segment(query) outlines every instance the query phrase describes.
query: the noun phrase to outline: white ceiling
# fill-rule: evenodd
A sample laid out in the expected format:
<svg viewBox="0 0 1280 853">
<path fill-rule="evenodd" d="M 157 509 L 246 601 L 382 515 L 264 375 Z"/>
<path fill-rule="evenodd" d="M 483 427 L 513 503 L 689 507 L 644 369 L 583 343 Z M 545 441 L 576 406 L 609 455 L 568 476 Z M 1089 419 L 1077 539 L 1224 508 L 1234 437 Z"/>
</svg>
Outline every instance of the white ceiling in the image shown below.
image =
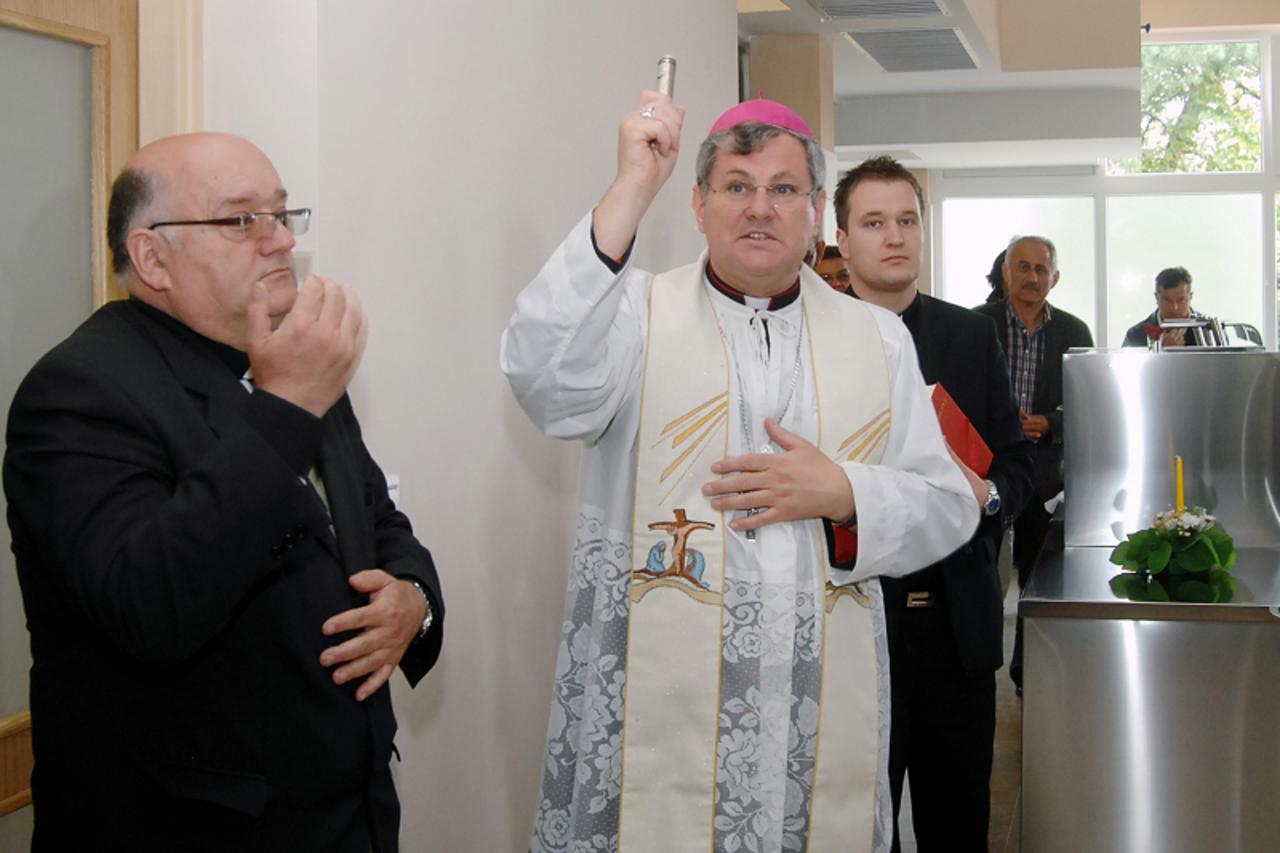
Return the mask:
<svg viewBox="0 0 1280 853">
<path fill-rule="evenodd" d="M 1007 72 L 998 67 L 999 44 L 991 44 L 974 15 L 995 12 L 990 0 L 878 0 L 876 11 L 911 10 L 934 4 L 944 13 L 922 16 L 882 16 L 834 20 L 822 12 L 823 5 L 843 4 L 866 7 L 872 0 L 739 0 L 739 33 L 744 40 L 767 34 L 823 33 L 832 45 L 833 85 L 837 116 L 836 153 L 842 164 L 857 162 L 869 154 L 890 149 L 917 156 L 911 166 L 957 168 L 1095 163 L 1099 157 L 1133 154 L 1136 149 L 1138 72 L 1136 68 Z M 1068 127 L 1027 127 L 1025 133 L 1010 133 L 1003 126 L 994 141 L 948 139 L 949 133 L 937 127 L 915 138 L 865 140 L 849 138 L 849 113 L 860 110 L 860 100 L 888 95 L 903 96 L 903 112 L 920 111 L 916 96 L 956 95 L 961 102 L 966 94 L 979 100 L 985 93 L 1043 93 L 1047 112 L 1053 113 L 1055 99 L 1065 92 L 1077 96 L 1088 91 L 1131 93 L 1133 106 L 1133 137 L 1118 139 L 1116 133 L 1104 133 L 1095 138 L 1074 136 Z M 965 70 L 888 72 L 847 34 L 862 32 L 899 32 L 923 28 L 954 28 L 977 67 Z M 1036 120 L 1035 116 L 1026 117 L 992 114 L 993 126 Z M 987 31 L 997 30 L 993 17 Z"/>
</svg>

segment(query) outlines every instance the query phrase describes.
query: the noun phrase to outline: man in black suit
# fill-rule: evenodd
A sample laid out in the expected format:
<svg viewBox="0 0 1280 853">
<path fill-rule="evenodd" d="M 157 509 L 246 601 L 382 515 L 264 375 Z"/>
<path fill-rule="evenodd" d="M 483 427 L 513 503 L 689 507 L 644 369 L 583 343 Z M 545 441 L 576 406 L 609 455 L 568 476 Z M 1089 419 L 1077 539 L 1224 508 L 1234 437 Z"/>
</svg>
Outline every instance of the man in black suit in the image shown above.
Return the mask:
<svg viewBox="0 0 1280 853">
<path fill-rule="evenodd" d="M 1063 358 L 1069 348 L 1094 346 L 1088 326 L 1075 316 L 1048 303 L 1047 297 L 1060 278 L 1056 247 L 1049 239 L 1037 236 L 1014 236 L 1007 248 L 1004 273 L 1008 297 L 1004 300 L 979 306 L 975 310 L 994 319 L 1000 344 L 1004 347 L 1025 435 L 1035 443 L 1036 492 L 1015 521 L 1013 554 L 1021 589 L 1025 589 L 1050 527 L 1051 517 L 1044 505 L 1063 489 Z M 1009 674 L 1020 690 L 1022 684 L 1021 623 L 1019 619 Z"/>
<path fill-rule="evenodd" d="M 1032 447 L 1022 433 L 1003 354 L 990 319 L 917 292 L 923 236 L 921 187 L 911 173 L 891 158 L 877 156 L 844 175 L 835 194 L 839 247 L 848 260 L 854 295 L 899 314 L 913 336 L 925 382 L 942 384 L 994 454 L 985 479 L 957 459 L 984 511 L 978 530 L 966 545 L 937 564 L 901 579 L 883 579 L 891 670 L 890 779 L 895 821 L 894 851 L 900 849 L 896 825 L 905 774 L 909 773 L 915 833 L 919 851 L 986 851 L 990 808 L 989 790 L 995 723 L 995 672 L 1002 664 L 1003 607 L 996 558 L 1004 525 L 1015 516 L 1032 489 Z"/>
<path fill-rule="evenodd" d="M 35 851 L 395 851 L 400 811 L 389 768 L 396 726 L 387 681 L 397 664 L 415 684 L 436 661 L 442 643 L 443 601 L 433 561 L 389 498 L 384 478 L 365 447 L 346 392 L 367 338 L 364 316 L 352 289 L 315 275 L 296 285 L 292 249 L 311 212 L 293 209 L 268 157 L 242 138 L 219 134 L 196 134 L 159 140 L 136 153 L 113 187 L 107 231 L 115 268 L 131 298 L 107 304 L 33 367 L 11 405 L 3 472 L 13 544 L 32 644 L 31 700 L 35 761 L 32 779 Z"/>
</svg>

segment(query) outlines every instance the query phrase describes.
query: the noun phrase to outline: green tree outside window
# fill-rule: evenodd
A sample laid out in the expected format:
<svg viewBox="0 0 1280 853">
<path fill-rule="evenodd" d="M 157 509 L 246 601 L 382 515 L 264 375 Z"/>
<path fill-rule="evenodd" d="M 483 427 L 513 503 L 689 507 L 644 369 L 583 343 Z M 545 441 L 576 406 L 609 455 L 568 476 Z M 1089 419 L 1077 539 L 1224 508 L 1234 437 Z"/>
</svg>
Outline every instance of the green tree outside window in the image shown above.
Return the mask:
<svg viewBox="0 0 1280 853">
<path fill-rule="evenodd" d="M 1222 42 L 1214 43 L 1160 44 L 1142 47 L 1141 127 L 1142 155 L 1108 163 L 1108 174 L 1161 173 L 1258 172 L 1262 166 L 1262 115 L 1260 50 L 1258 42 Z"/>
</svg>

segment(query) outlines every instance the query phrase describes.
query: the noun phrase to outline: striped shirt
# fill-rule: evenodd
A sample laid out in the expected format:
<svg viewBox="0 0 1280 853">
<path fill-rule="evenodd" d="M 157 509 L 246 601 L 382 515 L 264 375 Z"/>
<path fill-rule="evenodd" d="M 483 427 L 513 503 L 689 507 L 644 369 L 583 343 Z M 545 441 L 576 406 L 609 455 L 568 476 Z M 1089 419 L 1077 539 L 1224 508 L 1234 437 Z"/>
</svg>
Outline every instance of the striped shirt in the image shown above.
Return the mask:
<svg viewBox="0 0 1280 853">
<path fill-rule="evenodd" d="M 1043 307 L 1042 320 L 1036 332 L 1029 332 L 1013 310 L 1011 304 L 1006 303 L 1007 325 L 1007 349 L 1009 367 L 1014 393 L 1021 411 L 1032 414 L 1037 374 L 1043 362 L 1045 347 L 1045 329 L 1053 317 L 1050 305 L 1046 302 Z"/>
</svg>

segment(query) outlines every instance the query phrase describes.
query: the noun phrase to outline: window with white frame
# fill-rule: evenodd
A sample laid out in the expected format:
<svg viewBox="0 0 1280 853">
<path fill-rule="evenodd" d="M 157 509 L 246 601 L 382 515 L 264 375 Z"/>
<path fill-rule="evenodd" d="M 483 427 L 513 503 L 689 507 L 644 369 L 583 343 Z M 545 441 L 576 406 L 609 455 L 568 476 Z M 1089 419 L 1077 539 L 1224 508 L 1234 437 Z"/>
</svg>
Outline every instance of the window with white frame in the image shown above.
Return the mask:
<svg viewBox="0 0 1280 853">
<path fill-rule="evenodd" d="M 1049 299 L 1087 321 L 1099 346 L 1119 346 L 1126 329 L 1154 310 L 1154 278 L 1162 268 L 1184 266 L 1193 274 L 1193 308 L 1227 322 L 1245 322 L 1258 327 L 1273 350 L 1280 316 L 1280 146 L 1275 137 L 1274 118 L 1265 107 L 1277 83 L 1280 36 L 1269 34 L 1223 36 L 1216 34 L 1197 41 L 1181 33 L 1176 41 L 1155 39 L 1144 51 L 1141 155 L 1128 161 L 1101 163 L 1096 170 L 1045 168 L 1043 175 L 1024 168 L 1005 176 L 985 170 L 977 176 L 947 175 L 931 183 L 941 239 L 936 247 L 936 293 L 967 307 L 980 303 L 987 295 L 985 278 L 993 258 L 1011 234 L 1041 231 L 1056 242 L 1063 260 L 1062 280 Z"/>
<path fill-rule="evenodd" d="M 1120 347 L 1128 328 L 1146 319 L 1155 308 L 1155 275 L 1164 268 L 1180 266 L 1192 273 L 1192 306 L 1196 311 L 1231 322 L 1244 322 L 1262 329 L 1263 303 L 1257 296 L 1261 261 L 1261 231 L 1242 229 L 1239 223 L 1259 220 L 1262 208 L 1260 193 L 1236 193 L 1232 194 L 1127 195 L 1109 196 L 1106 205 L 1106 227 L 1107 335 L 1100 345 Z"/>
<path fill-rule="evenodd" d="M 1095 313 L 1094 223 L 1092 198 L 1082 196 L 1062 198 L 975 198 L 949 199 L 943 202 L 943 216 L 948 224 L 944 231 L 942 253 L 948 300 L 970 308 L 982 304 L 990 291 L 986 276 L 995 258 L 1013 236 L 1043 236 L 1053 241 L 1058 251 L 1059 284 L 1050 293 L 1049 302 L 1088 321 Z"/>
</svg>

